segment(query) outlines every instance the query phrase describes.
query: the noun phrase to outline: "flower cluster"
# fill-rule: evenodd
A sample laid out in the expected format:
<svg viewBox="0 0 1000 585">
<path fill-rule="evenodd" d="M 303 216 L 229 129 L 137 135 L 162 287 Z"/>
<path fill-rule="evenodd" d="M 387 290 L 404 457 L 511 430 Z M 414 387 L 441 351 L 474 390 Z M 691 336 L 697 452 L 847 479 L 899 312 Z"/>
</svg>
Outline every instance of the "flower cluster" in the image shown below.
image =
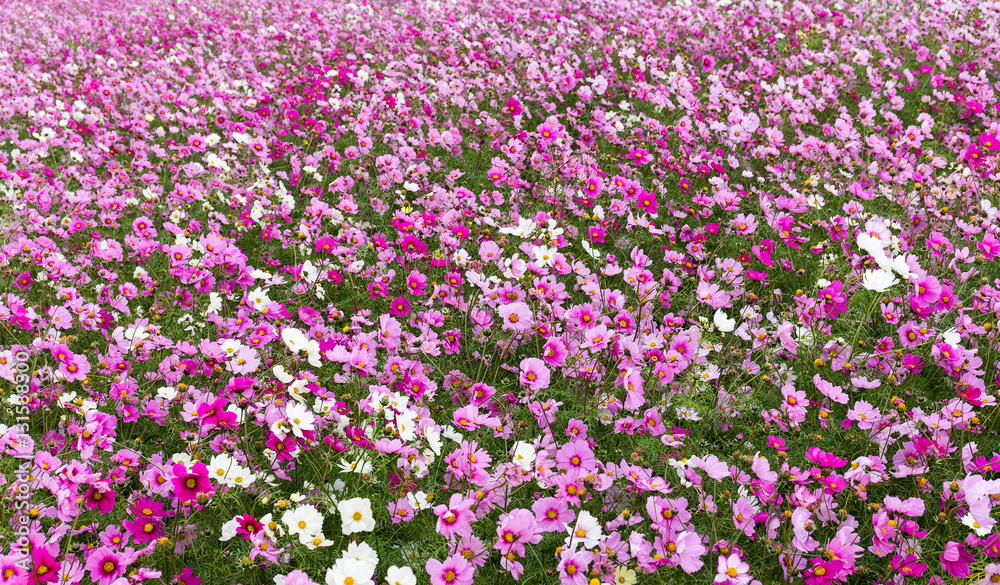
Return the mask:
<svg viewBox="0 0 1000 585">
<path fill-rule="evenodd" d="M 516 581 L 592 585 L 664 581 L 725 584 L 1000 583 L 1000 456 L 996 319 L 1000 316 L 1000 92 L 997 6 L 991 2 L 859 3 L 693 0 L 660 7 L 645 2 L 244 0 L 237 5 L 209 0 L 70 3 L 38 0 L 8 3 L 0 63 L 0 375 L 3 394 L 0 585 L 273 582 L 277 585 L 465 585 Z"/>
</svg>

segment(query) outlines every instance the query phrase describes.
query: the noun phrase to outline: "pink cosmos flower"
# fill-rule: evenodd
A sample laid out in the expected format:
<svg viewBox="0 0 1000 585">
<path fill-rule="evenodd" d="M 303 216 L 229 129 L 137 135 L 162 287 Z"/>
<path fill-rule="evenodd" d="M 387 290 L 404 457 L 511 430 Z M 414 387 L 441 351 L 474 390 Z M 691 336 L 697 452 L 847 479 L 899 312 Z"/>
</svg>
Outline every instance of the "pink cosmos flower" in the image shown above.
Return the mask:
<svg viewBox="0 0 1000 585">
<path fill-rule="evenodd" d="M 158 519 L 151 516 L 141 515 L 131 520 L 127 520 L 123 521 L 123 525 L 129 532 L 133 540 L 137 544 L 142 544 L 155 541 L 166 534 L 162 526 L 162 522 Z"/>
<path fill-rule="evenodd" d="M 537 131 L 543 140 L 553 142 L 561 136 L 561 131 L 558 125 L 546 121 L 546 122 L 537 127 Z"/>
<path fill-rule="evenodd" d="M 539 390 L 547 388 L 550 383 L 550 372 L 543 361 L 537 358 L 524 358 L 520 364 L 520 383 L 533 392 Z"/>
<path fill-rule="evenodd" d="M 575 512 L 569 509 L 567 502 L 564 499 L 552 497 L 548 497 L 537 500 L 532 506 L 532 510 L 535 514 L 537 524 L 539 532 L 560 532 L 565 530 L 566 524 L 572 522 L 575 517 Z"/>
<path fill-rule="evenodd" d="M 729 293 L 720 289 L 720 286 L 717 284 L 700 281 L 696 290 L 696 296 L 699 301 L 706 304 L 715 309 L 731 306 L 731 301 Z"/>
<path fill-rule="evenodd" d="M 540 428 L 551 426 L 555 421 L 555 414 L 559 411 L 559 407 L 564 403 L 550 399 L 544 402 L 536 401 L 529 402 L 529 411 L 535 416 Z"/>
<path fill-rule="evenodd" d="M 589 196 L 595 197 L 602 192 L 604 184 L 603 180 L 598 176 L 592 174 L 585 182 L 583 191 Z"/>
<path fill-rule="evenodd" d="M 492 458 L 487 451 L 480 449 L 477 441 L 463 441 L 458 449 L 445 456 L 445 462 L 448 469 L 446 476 L 450 474 L 459 479 L 466 479 L 475 483 L 485 482 L 488 477 L 486 469 L 492 462 Z"/>
<path fill-rule="evenodd" d="M 114 509 L 116 498 L 116 491 L 112 489 L 107 481 L 98 481 L 88 488 L 83 497 L 88 509 L 98 508 L 102 514 L 106 514 L 110 512 Z"/>
<path fill-rule="evenodd" d="M 560 338 L 549 338 L 542 350 L 542 359 L 549 365 L 555 367 L 564 365 L 569 353 L 565 343 Z"/>
<path fill-rule="evenodd" d="M 489 556 L 489 552 L 482 540 L 474 536 L 460 538 L 457 545 L 456 553 L 469 561 L 474 567 L 479 568 L 485 566 Z"/>
<path fill-rule="evenodd" d="M 395 297 L 390 303 L 389 313 L 392 315 L 405 317 L 410 315 L 411 310 L 411 304 L 405 297 Z"/>
<path fill-rule="evenodd" d="M 16 278 L 14 286 L 18 289 L 24 291 L 28 290 L 35 281 L 32 277 L 30 272 L 25 271 Z"/>
<path fill-rule="evenodd" d="M 568 443 L 562 446 L 557 453 L 556 457 L 556 461 L 560 468 L 583 472 L 585 474 L 596 469 L 596 459 L 592 450 L 586 441 L 576 440 Z"/>
<path fill-rule="evenodd" d="M 695 573 L 703 567 L 705 563 L 700 559 L 707 551 L 698 533 L 686 531 L 679 532 L 674 543 L 676 547 L 677 562 L 686 573 L 691 574 Z"/>
<path fill-rule="evenodd" d="M 608 346 L 615 334 L 612 330 L 609 330 L 607 326 L 601 324 L 589 329 L 584 332 L 584 341 L 580 347 L 584 349 L 590 349 L 595 352 L 605 349 Z"/>
<path fill-rule="evenodd" d="M 284 585 L 318 585 L 312 581 L 306 573 L 299 569 L 295 569 L 285 576 L 283 581 Z M 190 568 L 185 570 L 190 572 Z M 195 585 L 189 581 L 187 582 Z"/>
<path fill-rule="evenodd" d="M 916 518 L 923 516 L 925 509 L 925 503 L 923 499 L 918 497 L 913 497 L 903 500 L 894 496 L 887 496 L 884 501 L 885 507 L 887 511 L 902 514 Z"/>
<path fill-rule="evenodd" d="M 740 558 L 738 554 L 733 553 L 728 556 L 720 556 L 718 562 L 717 573 L 714 578 L 714 583 L 721 585 L 745 585 L 749 583 L 751 579 L 749 573 L 749 565 Z"/>
<path fill-rule="evenodd" d="M 565 585 L 586 585 L 589 581 L 587 574 L 589 566 L 593 557 L 592 553 L 585 551 L 576 552 L 572 549 L 566 549 L 560 555 L 560 562 L 557 568 L 559 572 L 560 582 Z"/>
<path fill-rule="evenodd" d="M 839 280 L 835 280 L 830 285 L 819 291 L 818 300 L 824 304 L 827 312 L 832 319 L 836 319 L 840 314 L 848 311 L 847 297 L 843 291 L 843 282 Z"/>
<path fill-rule="evenodd" d="M 476 518 L 471 508 L 476 501 L 464 498 L 461 493 L 453 493 L 447 506 L 443 504 L 434 507 L 433 511 L 438 518 L 437 525 L 437 532 L 443 536 L 450 539 L 457 537 L 468 537 L 472 535 L 472 523 Z"/>
<path fill-rule="evenodd" d="M 733 522 L 736 528 L 743 531 L 748 537 L 753 534 L 756 523 L 754 519 L 757 511 L 746 497 L 740 497 L 737 501 L 733 503 Z"/>
<path fill-rule="evenodd" d="M 493 548 L 500 551 L 502 555 L 512 552 L 520 557 L 525 555 L 525 544 L 536 544 L 542 540 L 542 533 L 538 529 L 534 514 L 529 510 L 518 508 L 500 515 L 496 531 L 498 539 Z"/>
<path fill-rule="evenodd" d="M 758 260 L 768 266 L 774 266 L 775 264 L 772 258 L 772 254 L 775 249 L 775 243 L 770 239 L 763 239 L 759 245 L 755 244 L 751 247 L 751 250 Z"/>
<path fill-rule="evenodd" d="M 254 535 L 264 529 L 264 525 L 249 514 L 244 513 L 236 519 L 238 526 L 236 530 L 237 534 L 243 535 L 244 539 L 249 540 Z"/>
<path fill-rule="evenodd" d="M 864 401 L 857 401 L 852 408 L 848 411 L 845 423 L 852 421 L 858 421 L 860 429 L 865 430 L 872 428 L 873 425 L 877 424 L 881 417 L 879 410 L 868 402 Z"/>
<path fill-rule="evenodd" d="M 847 395 L 840 386 L 835 386 L 831 383 L 824 380 L 822 378 L 819 374 L 816 374 L 813 379 L 814 384 L 821 394 L 822 394 L 834 402 L 841 404 L 845 404 L 849 401 Z"/>
<path fill-rule="evenodd" d="M 798 390 L 790 383 L 782 387 L 781 391 L 784 401 L 781 408 L 791 413 L 804 413 L 807 403 L 807 395 L 804 391 Z"/>
<path fill-rule="evenodd" d="M 637 166 L 641 166 L 653 160 L 648 150 L 641 148 L 631 147 L 630 145 L 629 151 L 625 158 L 633 162 Z"/>
<path fill-rule="evenodd" d="M 86 379 L 91 370 L 91 366 L 85 356 L 79 355 L 75 355 L 66 362 L 60 362 L 59 367 L 59 371 L 66 380 L 71 382 L 82 381 Z"/>
<path fill-rule="evenodd" d="M 499 306 L 498 313 L 503 323 L 503 329 L 521 333 L 530 330 L 533 326 L 533 316 L 531 311 L 527 304 L 523 302 L 517 302 Z"/>
</svg>

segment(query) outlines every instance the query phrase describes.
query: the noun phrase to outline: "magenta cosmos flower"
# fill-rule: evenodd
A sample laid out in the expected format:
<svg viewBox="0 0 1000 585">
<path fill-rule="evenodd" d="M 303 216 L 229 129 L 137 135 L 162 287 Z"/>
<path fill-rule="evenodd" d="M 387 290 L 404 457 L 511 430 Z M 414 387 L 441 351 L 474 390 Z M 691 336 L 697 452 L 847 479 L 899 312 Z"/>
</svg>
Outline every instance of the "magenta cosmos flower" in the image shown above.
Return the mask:
<svg viewBox="0 0 1000 585">
<path fill-rule="evenodd" d="M 945 552 L 941 554 L 940 559 L 942 568 L 948 572 L 953 578 L 960 579 L 968 577 L 971 573 L 969 566 L 975 559 L 973 555 L 964 549 L 964 545 L 960 542 L 950 541 L 946 543 Z"/>
<path fill-rule="evenodd" d="M 808 460 L 821 466 L 822 467 L 830 467 L 837 468 L 842 467 L 847 464 L 847 461 L 830 453 L 824 451 L 815 446 L 808 448 L 806 456 Z"/>
<path fill-rule="evenodd" d="M 916 289 L 915 299 L 922 306 L 928 306 L 937 302 L 940 298 L 942 290 L 941 284 L 936 277 L 928 275 L 915 280 L 914 284 Z"/>
<path fill-rule="evenodd" d="M 175 496 L 182 501 L 189 501 L 196 500 L 199 493 L 212 494 L 214 490 L 211 484 L 207 467 L 202 462 L 195 462 L 190 472 L 183 463 L 176 463 L 172 469 L 174 476 L 172 480 L 175 491 Z"/>
</svg>

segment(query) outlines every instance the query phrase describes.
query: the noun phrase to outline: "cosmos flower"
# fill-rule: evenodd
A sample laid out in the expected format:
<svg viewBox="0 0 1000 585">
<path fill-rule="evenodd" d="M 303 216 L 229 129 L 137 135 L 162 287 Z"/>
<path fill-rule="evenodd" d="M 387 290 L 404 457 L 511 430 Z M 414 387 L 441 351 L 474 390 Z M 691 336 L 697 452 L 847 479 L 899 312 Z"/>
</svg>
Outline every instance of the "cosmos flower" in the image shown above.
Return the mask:
<svg viewBox="0 0 1000 585">
<path fill-rule="evenodd" d="M 194 462 L 189 471 L 187 464 L 177 463 L 171 468 L 173 476 L 171 480 L 174 490 L 174 496 L 183 501 L 195 501 L 200 493 L 211 495 L 215 491 L 211 484 L 208 469 L 203 462 Z"/>
<path fill-rule="evenodd" d="M 543 389 L 548 387 L 550 383 L 550 371 L 543 361 L 537 358 L 526 358 L 521 361 L 520 368 L 520 382 L 530 390 L 535 391 Z"/>
<path fill-rule="evenodd" d="M 471 564 L 463 557 L 459 555 L 454 555 L 447 558 L 442 562 L 434 558 L 428 559 L 425 564 L 425 568 L 430 578 L 431 585 L 472 585 L 475 571 L 475 567 Z"/>
<path fill-rule="evenodd" d="M 369 532 L 375 529 L 375 521 L 372 512 L 371 501 L 366 498 L 359 497 L 339 502 L 337 507 L 342 519 L 342 531 L 345 536 L 360 532 Z"/>
<path fill-rule="evenodd" d="M 90 574 L 91 579 L 99 585 L 109 585 L 124 574 L 128 566 L 132 561 L 134 550 L 129 548 L 116 551 L 104 546 L 92 551 L 87 558 L 85 568 Z"/>
<path fill-rule="evenodd" d="M 865 271 L 862 281 L 862 286 L 867 290 L 880 293 L 886 291 L 898 283 L 898 280 L 891 271 L 880 269 L 875 270 L 869 270 Z"/>
</svg>

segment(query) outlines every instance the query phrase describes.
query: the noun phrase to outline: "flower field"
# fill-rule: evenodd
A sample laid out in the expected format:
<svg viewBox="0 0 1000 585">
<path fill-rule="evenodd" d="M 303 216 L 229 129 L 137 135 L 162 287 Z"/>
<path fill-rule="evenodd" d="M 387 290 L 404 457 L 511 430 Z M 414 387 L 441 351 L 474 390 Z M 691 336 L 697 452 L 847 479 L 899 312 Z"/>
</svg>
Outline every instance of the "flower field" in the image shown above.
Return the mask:
<svg viewBox="0 0 1000 585">
<path fill-rule="evenodd" d="M 971 0 L 675 0 L 477 0 L 138 0 L 19 0 L 0 6 L 0 561 L 0 585 L 54 584 L 299 585 L 528 585 L 1000 583 L 1000 427 L 997 321 L 1000 316 L 1000 3 Z"/>
</svg>

